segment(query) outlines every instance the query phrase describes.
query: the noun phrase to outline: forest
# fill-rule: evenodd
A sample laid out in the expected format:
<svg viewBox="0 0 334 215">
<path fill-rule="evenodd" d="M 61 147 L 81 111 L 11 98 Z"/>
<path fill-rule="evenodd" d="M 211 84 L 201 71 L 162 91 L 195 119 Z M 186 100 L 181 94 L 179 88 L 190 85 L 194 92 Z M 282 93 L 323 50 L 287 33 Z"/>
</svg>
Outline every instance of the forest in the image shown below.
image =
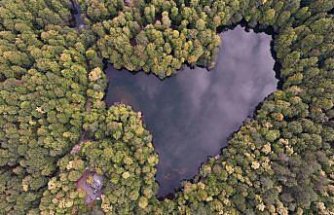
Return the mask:
<svg viewBox="0 0 334 215">
<path fill-rule="evenodd" d="M 0 214 L 12 215 L 89 214 L 162 214 L 196 214 L 200 215 L 271 214 L 317 214 L 330 215 L 334 212 L 334 0 L 109 0 L 78 0 L 84 25 L 80 29 L 75 26 L 73 2 L 69 0 L 0 0 Z M 104 100 L 107 81 L 104 71 L 107 63 L 111 63 L 115 68 L 152 73 L 162 79 L 172 75 L 184 65 L 212 68 L 215 64 L 215 57 L 221 41 L 218 34 L 223 30 L 240 24 L 273 36 L 273 55 L 279 67 L 278 74 L 282 87 L 265 99 L 251 120 L 247 120 L 219 155 L 209 158 L 201 167 L 196 177 L 182 183 L 182 187 L 173 198 L 158 199 L 156 195 L 159 186 L 155 179 L 156 169 L 159 158 L 152 142 L 152 136 L 144 124 L 140 112 L 136 112 L 129 106 L 120 104 L 107 108 Z M 82 180 L 84 172 L 88 180 Z"/>
</svg>

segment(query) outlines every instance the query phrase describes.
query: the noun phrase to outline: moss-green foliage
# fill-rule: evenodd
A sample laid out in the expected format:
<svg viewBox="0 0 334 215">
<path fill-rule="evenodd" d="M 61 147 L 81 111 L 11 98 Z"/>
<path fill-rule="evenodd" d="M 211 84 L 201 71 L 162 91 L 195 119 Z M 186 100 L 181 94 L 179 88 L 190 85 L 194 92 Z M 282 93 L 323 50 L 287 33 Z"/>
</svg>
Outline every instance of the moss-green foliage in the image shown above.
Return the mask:
<svg viewBox="0 0 334 215">
<path fill-rule="evenodd" d="M 9 30 L 19 34 L 24 32 L 31 31 L 35 31 L 35 32 L 44 28 L 48 25 L 55 25 L 64 26 L 68 26 L 71 18 L 70 7 L 70 1 L 64 0 L 57 0 L 59 1 L 51 0 L 13 0 L 1 0 L 0 5 L 1 9 L 0 10 L 1 30 Z"/>
<path fill-rule="evenodd" d="M 138 210 L 147 211 L 148 204 L 155 200 L 155 193 L 157 189 L 157 185 L 153 178 L 157 170 L 153 167 L 158 163 L 158 156 L 154 152 L 151 135 L 143 127 L 140 115 L 134 112 L 128 107 L 122 105 L 113 107 L 106 113 L 106 117 L 104 121 L 100 123 L 105 125 L 105 137 L 100 140 L 86 142 L 77 154 L 67 155 L 58 161 L 58 165 L 60 169 L 60 173 L 49 181 L 47 190 L 45 191 L 41 200 L 40 208 L 42 214 L 70 214 L 75 210 L 79 215 L 90 210 L 84 203 L 84 193 L 77 190 L 75 183 L 81 176 L 86 168 L 96 171 L 99 175 L 103 175 L 107 179 L 105 183 L 104 193 L 101 198 L 101 210 L 106 213 L 127 214 Z"/>
<path fill-rule="evenodd" d="M 198 1 L 170 0 L 138 1 L 105 0 L 79 1 L 86 26 L 82 29 L 69 28 L 72 22 L 70 11 L 71 2 L 67 0 L 24 0 L 7 1 L 0 1 L 0 206 L 0 214 L 18 215 L 23 214 L 140 214 L 327 214 L 334 211 L 334 41 L 334 17 L 327 12 L 333 10 L 334 4 L 333 0 L 230 0 Z M 183 188 L 173 200 L 158 201 L 155 195 L 158 187 L 154 179 L 158 158 L 153 148 L 152 138 L 142 123 L 141 115 L 125 105 L 116 105 L 107 110 L 103 101 L 106 79 L 102 70 L 105 59 L 116 67 L 152 72 L 162 78 L 171 75 L 184 64 L 212 66 L 215 54 L 220 42 L 217 32 L 220 28 L 237 24 L 242 20 L 250 27 L 273 32 L 276 59 L 281 68 L 279 72 L 283 87 L 267 98 L 257 112 L 255 118 L 245 123 L 229 142 L 229 146 L 218 156 L 208 159 L 192 182 L 183 182 Z M 104 176 L 103 197 L 92 206 L 84 205 L 85 194 L 76 190 L 76 181 L 87 168 Z"/>
</svg>

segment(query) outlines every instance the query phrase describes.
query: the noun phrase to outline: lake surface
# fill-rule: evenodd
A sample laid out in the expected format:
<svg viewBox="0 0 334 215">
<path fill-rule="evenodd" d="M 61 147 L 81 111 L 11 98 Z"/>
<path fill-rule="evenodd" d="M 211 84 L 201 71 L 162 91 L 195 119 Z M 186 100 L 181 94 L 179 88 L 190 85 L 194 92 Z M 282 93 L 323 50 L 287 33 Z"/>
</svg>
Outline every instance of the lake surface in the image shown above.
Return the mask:
<svg viewBox="0 0 334 215">
<path fill-rule="evenodd" d="M 218 56 L 216 68 L 209 72 L 202 68 L 191 69 L 186 67 L 175 76 L 162 81 L 153 75 L 148 75 L 141 72 L 134 75 L 124 70 L 118 71 L 109 66 L 106 72 L 109 82 L 106 97 L 106 102 L 108 106 L 116 102 L 132 105 L 136 111 L 142 111 L 146 127 L 153 133 L 153 142 L 160 158 L 156 179 L 160 185 L 158 196 L 164 196 L 180 187 L 180 182 L 184 179 L 190 179 L 197 173 L 201 163 L 206 161 L 209 156 L 213 156 L 219 153 L 221 148 L 226 147 L 228 137 L 240 127 L 245 119 L 252 116 L 258 104 L 271 93 L 276 90 L 278 81 L 275 77 L 274 64 L 270 49 L 271 36 L 262 33 L 246 32 L 241 26 L 223 33 L 223 44 Z"/>
</svg>

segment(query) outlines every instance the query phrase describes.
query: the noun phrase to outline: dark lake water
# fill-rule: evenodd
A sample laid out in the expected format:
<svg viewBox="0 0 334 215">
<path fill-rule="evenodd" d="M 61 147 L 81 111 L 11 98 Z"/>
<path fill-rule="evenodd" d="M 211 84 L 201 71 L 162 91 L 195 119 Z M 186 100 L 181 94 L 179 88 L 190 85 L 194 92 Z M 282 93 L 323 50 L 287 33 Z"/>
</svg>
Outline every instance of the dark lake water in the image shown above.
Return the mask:
<svg viewBox="0 0 334 215">
<path fill-rule="evenodd" d="M 221 148 L 226 147 L 228 137 L 241 126 L 244 120 L 252 115 L 257 105 L 272 92 L 276 90 L 278 81 L 275 77 L 274 62 L 270 50 L 271 37 L 262 33 L 246 32 L 241 26 L 223 33 L 223 44 L 218 56 L 216 68 L 209 72 L 202 68 L 185 68 L 175 76 L 162 81 L 153 75 L 147 75 L 142 72 L 134 75 L 124 70 L 118 72 L 110 65 L 106 71 L 109 82 L 106 98 L 107 105 L 109 106 L 116 102 L 132 105 L 136 111 L 142 111 L 144 118 L 144 122 L 153 135 L 153 142 L 160 158 L 156 179 L 160 185 L 158 196 L 164 196 L 180 186 L 180 181 L 184 179 L 190 179 L 197 173 L 201 163 L 206 161 L 209 156 L 213 156 L 219 153 Z"/>
</svg>

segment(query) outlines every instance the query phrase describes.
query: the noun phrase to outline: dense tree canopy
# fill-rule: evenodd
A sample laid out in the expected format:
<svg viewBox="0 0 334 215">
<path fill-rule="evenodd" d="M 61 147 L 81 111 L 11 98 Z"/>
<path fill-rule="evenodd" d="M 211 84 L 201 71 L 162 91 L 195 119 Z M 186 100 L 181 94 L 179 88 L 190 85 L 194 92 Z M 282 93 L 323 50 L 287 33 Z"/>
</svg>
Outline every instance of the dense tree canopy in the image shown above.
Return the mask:
<svg viewBox="0 0 334 215">
<path fill-rule="evenodd" d="M 166 214 L 329 214 L 334 211 L 334 19 L 333 14 L 334 0 L 215 0 L 211 1 L 181 0 L 103 0 L 79 1 L 85 26 L 81 28 L 73 28 L 73 3 L 69 0 L 0 0 L 0 214 L 18 215 L 25 214 Z M 120 104 L 107 108 L 103 100 L 107 83 L 103 69 L 106 63 L 111 63 L 117 68 L 125 68 L 131 71 L 151 72 L 162 78 L 172 75 L 184 65 L 212 67 L 220 42 L 219 31 L 241 22 L 260 31 L 270 32 L 273 36 L 273 48 L 278 66 L 282 87 L 265 100 L 252 120 L 248 120 L 231 139 L 227 148 L 204 163 L 194 181 L 184 181 L 181 190 L 171 199 L 158 200 L 156 196 L 158 185 L 154 179 L 158 157 L 153 147 L 151 135 L 142 123 L 141 114 L 133 111 L 130 107 Z M 78 188 L 77 181 L 87 169 L 104 177 L 102 195 L 92 204 L 85 204 L 86 193 Z"/>
</svg>

